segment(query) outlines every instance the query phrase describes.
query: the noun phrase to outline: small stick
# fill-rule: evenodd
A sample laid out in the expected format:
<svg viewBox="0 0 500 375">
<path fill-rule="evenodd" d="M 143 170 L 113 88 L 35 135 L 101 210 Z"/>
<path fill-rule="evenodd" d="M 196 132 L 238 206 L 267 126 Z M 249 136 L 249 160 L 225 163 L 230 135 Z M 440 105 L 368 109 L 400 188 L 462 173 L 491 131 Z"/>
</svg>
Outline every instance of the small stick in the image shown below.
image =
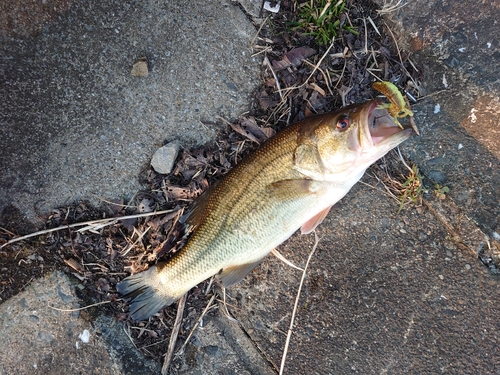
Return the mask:
<svg viewBox="0 0 500 375">
<path fill-rule="evenodd" d="M 251 46 L 253 46 L 261 31 L 263 27 L 266 23 L 269 17 L 268 15 L 264 20 L 260 26 L 253 39 L 251 40 L 250 45 Z"/>
<path fill-rule="evenodd" d="M 281 99 L 283 100 L 283 96 L 278 78 L 274 71 L 270 62 L 267 56 L 265 56 L 264 60 L 265 62 L 268 66 L 275 80 L 276 85 Z"/>
<path fill-rule="evenodd" d="M 222 287 L 223 295 L 223 300 L 222 307 L 223 305 L 222 313 L 231 321 L 235 323 L 238 323 L 237 319 L 233 318 L 230 314 L 227 308 L 226 301 L 226 288 L 224 287 Z"/>
<path fill-rule="evenodd" d="M 128 337 L 131 342 L 136 349 L 137 349 L 137 347 L 134 341 L 131 336 L 130 332 L 130 328 L 131 327 L 127 326 L 128 329 L 125 328 L 125 326 L 123 326 L 123 330 Z"/>
<path fill-rule="evenodd" d="M 179 300 L 178 305 L 177 314 L 173 329 L 171 334 L 168 348 L 162 368 L 161 373 L 162 375 L 166 375 L 168 372 L 177 339 L 181 324 L 186 300 L 186 293 Z"/>
<path fill-rule="evenodd" d="M 132 244 L 129 243 L 126 248 L 122 251 L 121 255 L 124 256 L 131 250 L 135 247 L 138 242 L 142 240 L 142 239 L 145 235 L 151 228 L 151 226 L 148 226 L 148 227 L 145 231 L 141 233 L 134 227 L 134 233 L 135 231 L 138 235 L 138 237 L 134 243 Z"/>
<path fill-rule="evenodd" d="M 400 9 L 408 4 L 409 3 L 405 3 L 401 5 L 402 0 L 399 0 L 396 4 L 392 4 L 392 1 L 389 6 L 385 3 L 381 10 L 377 10 L 378 13 L 381 14 L 385 14 L 393 12 Z"/>
<path fill-rule="evenodd" d="M 80 308 L 70 309 L 62 309 L 54 307 L 48 304 L 47 306 L 52 309 L 55 310 L 63 312 L 73 312 L 87 309 L 96 306 L 111 303 L 111 301 L 104 301 L 102 302 L 101 302 L 86 306 Z"/>
<path fill-rule="evenodd" d="M 404 65 L 399 47 L 395 37 L 392 31 L 385 21 L 384 23 L 392 38 L 395 44 L 395 45 L 402 68 L 403 68 L 407 75 L 411 80 L 414 83 L 415 87 L 418 87 L 418 85 L 412 77 Z"/>
<path fill-rule="evenodd" d="M 287 352 L 290 341 L 296 313 L 300 296 L 301 291 L 305 278 L 307 269 L 311 259 L 316 249 L 319 242 L 319 239 L 317 235 L 316 231 L 314 231 L 315 238 L 315 242 L 311 252 L 307 260 L 298 289 L 296 298 L 292 314 L 290 325 L 287 336 L 283 354 L 279 374 L 281 375 L 284 373 L 284 369 Z"/>
<path fill-rule="evenodd" d="M 147 213 L 110 218 L 96 220 L 79 223 L 75 223 L 70 225 L 66 225 L 55 228 L 39 231 L 23 236 L 16 238 L 10 240 L 4 244 L 0 245 L 0 249 L 4 247 L 13 243 L 33 237 L 58 231 L 71 228 L 82 226 L 92 227 L 94 225 L 98 224 L 111 225 L 116 223 L 117 221 L 135 218 L 145 217 L 159 215 L 167 213 L 173 212 L 173 210 L 162 210 L 164 211 L 159 211 Z M 79 230 L 84 230 L 85 228 L 83 228 Z"/>
<path fill-rule="evenodd" d="M 379 35 L 381 35 L 378 29 L 371 18 L 371 17 L 368 16 L 368 19 L 374 29 L 377 33 Z"/>
<path fill-rule="evenodd" d="M 287 260 L 284 256 L 275 249 L 274 249 L 270 251 L 272 252 L 271 253 L 277 257 L 278 259 L 282 261 L 289 266 L 298 270 L 303 271 L 305 270 L 295 265 L 291 262 Z"/>
<path fill-rule="evenodd" d="M 283 89 L 283 91 L 287 91 L 286 92 L 295 90 L 296 89 L 300 88 L 306 85 L 310 79 L 315 73 L 316 71 L 320 66 L 325 57 L 327 56 L 331 49 L 334 45 L 335 37 L 334 39 L 333 37 L 332 42 L 326 51 L 315 66 L 313 70 L 305 81 L 301 85 L 292 87 L 290 88 Z"/>
<path fill-rule="evenodd" d="M 89 193 L 93 196 L 101 201 L 112 205 L 121 207 L 125 208 L 130 207 L 137 207 L 135 206 L 131 206 L 127 204 L 127 205 L 122 204 L 115 202 L 109 201 L 103 198 L 92 193 Z M 67 214 L 69 211 L 68 209 L 68 211 Z"/>
<path fill-rule="evenodd" d="M 182 355 L 184 352 L 184 350 L 187 345 L 188 344 L 191 337 L 201 321 L 210 308 L 215 307 L 217 306 L 212 305 L 212 304 L 215 298 L 215 294 L 214 294 L 209 301 L 203 312 L 195 323 L 181 348 L 180 348 L 176 354 L 176 357 Z"/>
</svg>

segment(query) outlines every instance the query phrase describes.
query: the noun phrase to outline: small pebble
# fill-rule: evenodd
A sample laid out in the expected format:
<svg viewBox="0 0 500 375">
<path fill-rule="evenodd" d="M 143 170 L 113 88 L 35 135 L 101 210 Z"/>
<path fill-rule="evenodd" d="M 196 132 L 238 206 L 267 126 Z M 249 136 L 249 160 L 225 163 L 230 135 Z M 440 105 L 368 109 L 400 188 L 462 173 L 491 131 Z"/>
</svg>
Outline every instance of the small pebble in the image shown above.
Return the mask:
<svg viewBox="0 0 500 375">
<path fill-rule="evenodd" d="M 81 341 L 85 344 L 88 343 L 90 338 L 90 334 L 88 330 L 83 330 L 83 332 L 78 336 Z"/>
<path fill-rule="evenodd" d="M 472 269 L 471 268 L 471 265 L 469 264 L 465 264 L 465 268 L 468 270 Z"/>
<path fill-rule="evenodd" d="M 151 165 L 155 171 L 161 174 L 169 174 L 172 169 L 180 147 L 179 141 L 173 141 L 162 147 L 157 150 L 153 156 L 151 161 Z"/>
<path fill-rule="evenodd" d="M 145 77 L 147 77 L 149 73 L 147 61 L 145 57 L 142 57 L 135 62 L 132 68 L 131 73 L 132 76 Z"/>
</svg>

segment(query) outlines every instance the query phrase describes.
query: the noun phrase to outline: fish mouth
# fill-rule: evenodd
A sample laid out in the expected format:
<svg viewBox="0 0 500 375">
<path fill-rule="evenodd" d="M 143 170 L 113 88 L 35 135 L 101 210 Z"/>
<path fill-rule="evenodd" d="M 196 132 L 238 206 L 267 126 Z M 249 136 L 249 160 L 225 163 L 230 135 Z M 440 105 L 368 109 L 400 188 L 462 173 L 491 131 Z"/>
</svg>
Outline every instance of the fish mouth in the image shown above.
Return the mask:
<svg viewBox="0 0 500 375">
<path fill-rule="evenodd" d="M 382 101 L 378 99 L 370 101 L 367 113 L 365 134 L 370 137 L 371 145 L 376 147 L 386 145 L 392 148 L 396 146 L 408 138 L 415 132 L 409 127 L 402 129 L 395 121 L 386 108 L 381 108 Z"/>
</svg>

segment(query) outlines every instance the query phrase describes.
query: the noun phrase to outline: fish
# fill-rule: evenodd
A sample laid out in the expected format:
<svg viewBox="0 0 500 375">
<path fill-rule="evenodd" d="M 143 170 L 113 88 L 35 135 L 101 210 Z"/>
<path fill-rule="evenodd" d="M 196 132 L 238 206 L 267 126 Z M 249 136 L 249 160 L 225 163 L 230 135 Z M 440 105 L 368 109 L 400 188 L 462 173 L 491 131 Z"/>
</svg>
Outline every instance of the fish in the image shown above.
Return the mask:
<svg viewBox="0 0 500 375">
<path fill-rule="evenodd" d="M 276 247 L 285 241 L 300 228 L 303 235 L 312 232 L 324 219 L 332 206 L 345 196 L 354 184 L 358 182 L 370 165 L 414 134 L 412 129 L 401 129 L 379 98 L 364 103 L 349 105 L 335 112 L 311 116 L 287 127 L 268 140 L 234 167 L 224 178 L 195 200 L 193 206 L 183 218 L 184 225 L 192 228 L 192 233 L 184 246 L 168 262 L 161 262 L 145 271 L 129 276 L 116 285 L 116 289 L 129 304 L 129 315 L 136 321 L 145 320 L 181 297 L 199 283 L 215 275 L 226 289 L 240 281 L 249 273 Z"/>
</svg>

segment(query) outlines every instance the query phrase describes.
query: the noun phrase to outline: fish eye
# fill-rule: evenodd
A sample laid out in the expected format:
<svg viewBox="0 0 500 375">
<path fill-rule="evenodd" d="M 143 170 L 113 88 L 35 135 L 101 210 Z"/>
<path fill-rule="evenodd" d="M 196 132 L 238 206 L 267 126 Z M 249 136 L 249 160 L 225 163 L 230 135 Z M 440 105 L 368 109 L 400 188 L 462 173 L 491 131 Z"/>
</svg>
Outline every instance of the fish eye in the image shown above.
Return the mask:
<svg viewBox="0 0 500 375">
<path fill-rule="evenodd" d="M 339 131 L 343 131 L 347 129 L 348 128 L 350 123 L 349 121 L 349 117 L 347 115 L 343 115 L 338 121 L 336 126 Z"/>
</svg>

